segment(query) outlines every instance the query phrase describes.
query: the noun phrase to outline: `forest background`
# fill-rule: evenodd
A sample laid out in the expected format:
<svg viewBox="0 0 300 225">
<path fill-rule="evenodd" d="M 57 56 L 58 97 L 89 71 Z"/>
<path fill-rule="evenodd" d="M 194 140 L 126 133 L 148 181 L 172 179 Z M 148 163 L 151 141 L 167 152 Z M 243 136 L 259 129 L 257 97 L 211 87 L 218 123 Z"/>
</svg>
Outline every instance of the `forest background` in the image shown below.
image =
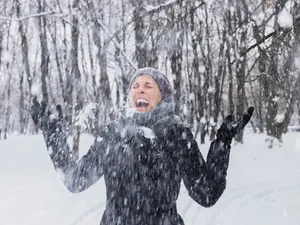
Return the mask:
<svg viewBox="0 0 300 225">
<path fill-rule="evenodd" d="M 96 135 L 100 125 L 109 120 L 116 119 L 126 104 L 129 79 L 137 68 L 149 66 L 157 68 L 164 72 L 172 82 L 175 92 L 176 111 L 192 129 L 202 144 L 206 138 L 213 138 L 220 123 L 226 115 L 231 114 L 238 118 L 245 112 L 248 106 L 255 106 L 255 111 L 250 125 L 254 132 L 267 133 L 271 148 L 274 140 L 282 141 L 283 134 L 288 131 L 288 126 L 300 123 L 300 0 L 205 0 L 138 0 L 1 0 L 0 5 L 0 127 L 5 138 L 11 133 L 29 134 L 37 132 L 30 118 L 30 107 L 34 96 L 48 103 L 55 112 L 55 104 L 61 104 L 64 114 L 66 131 L 73 137 L 73 150 L 77 153 L 81 132 L 89 132 Z M 236 137 L 237 142 L 243 142 L 243 132 Z"/>
</svg>

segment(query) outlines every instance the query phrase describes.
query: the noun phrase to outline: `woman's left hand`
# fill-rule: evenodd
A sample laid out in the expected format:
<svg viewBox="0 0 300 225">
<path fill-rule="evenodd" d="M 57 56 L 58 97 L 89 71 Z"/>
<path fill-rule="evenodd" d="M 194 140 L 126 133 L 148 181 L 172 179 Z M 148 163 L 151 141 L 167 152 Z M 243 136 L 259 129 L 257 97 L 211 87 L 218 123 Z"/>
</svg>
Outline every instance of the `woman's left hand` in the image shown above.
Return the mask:
<svg viewBox="0 0 300 225">
<path fill-rule="evenodd" d="M 245 127 L 250 120 L 252 116 L 254 109 L 254 107 L 249 107 L 246 113 L 244 113 L 242 117 L 239 120 L 235 121 L 232 115 L 227 116 L 219 129 L 218 128 L 217 135 L 217 140 L 219 140 L 226 144 L 228 144 L 230 145 L 232 140 L 235 135 Z"/>
</svg>

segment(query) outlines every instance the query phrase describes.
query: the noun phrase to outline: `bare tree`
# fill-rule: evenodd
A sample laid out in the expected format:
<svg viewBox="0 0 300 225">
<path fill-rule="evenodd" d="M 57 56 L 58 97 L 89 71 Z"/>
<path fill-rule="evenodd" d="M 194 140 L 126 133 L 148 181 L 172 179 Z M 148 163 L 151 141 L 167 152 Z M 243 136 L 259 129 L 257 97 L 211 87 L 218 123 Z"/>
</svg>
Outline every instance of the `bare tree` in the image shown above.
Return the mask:
<svg viewBox="0 0 300 225">
<path fill-rule="evenodd" d="M 78 62 L 79 35 L 80 35 L 79 30 L 79 24 L 78 15 L 75 14 L 77 13 L 73 13 L 72 19 L 71 36 L 72 34 L 71 43 L 71 71 L 69 75 L 69 81 L 74 81 L 74 88 L 76 98 L 74 108 L 75 113 L 74 114 L 74 118 L 73 125 L 74 123 L 73 138 L 73 153 L 75 158 L 78 159 L 79 153 L 80 129 L 81 131 L 80 125 L 77 123 L 79 119 L 79 117 L 78 119 L 79 113 L 83 106 L 83 94 L 81 82 L 81 74 L 79 68 Z M 71 12 L 72 10 L 73 9 L 77 9 L 79 6 L 79 0 L 75 0 L 73 3 L 72 7 Z M 69 91 L 70 96 L 74 95 L 73 94 L 73 88 L 70 88 Z M 67 103 L 72 106 L 73 105 L 71 101 Z"/>
<path fill-rule="evenodd" d="M 73 134 L 74 151 L 77 155 L 81 128 L 80 124 L 82 113 L 90 102 L 95 103 L 94 116 L 89 119 L 93 132 L 97 132 L 101 123 L 114 117 L 114 111 L 123 106 L 127 100 L 128 83 L 131 75 L 137 67 L 152 66 L 163 70 L 172 80 L 175 92 L 176 113 L 182 115 L 186 121 L 195 128 L 196 137 L 200 133 L 200 140 L 203 144 L 207 133 L 210 138 L 214 138 L 217 126 L 228 113 L 240 117 L 249 105 L 255 105 L 255 114 L 252 120 L 253 129 L 258 128 L 261 133 L 266 130 L 269 136 L 281 140 L 283 133 L 287 131 L 293 112 L 297 110 L 299 115 L 299 65 L 293 63 L 297 56 L 299 29 L 299 4 L 295 1 L 288 10 L 294 19 L 292 26 L 285 28 L 278 23 L 278 15 L 289 0 L 265 1 L 217 1 L 213 3 L 206 1 L 170 1 L 146 0 L 138 1 L 128 0 L 116 1 L 74 0 L 70 2 L 37 0 L 20 4 L 20 0 L 5 0 L 0 3 L 1 14 L 0 19 L 0 72 L 5 74 L 5 84 L 0 97 L 3 115 L 4 127 L 26 133 L 32 124 L 28 113 L 33 87 L 41 84 L 41 95 L 50 105 L 63 102 L 67 132 Z M 236 140 L 242 143 L 244 134 L 240 133 Z M 113 20 L 116 16 L 120 17 L 121 21 Z M 18 102 L 18 107 L 15 106 L 14 102 Z"/>
<path fill-rule="evenodd" d="M 48 46 L 47 41 L 48 43 L 47 34 L 47 29 L 46 18 L 44 17 L 38 17 L 39 32 L 41 49 L 41 79 L 42 91 L 43 101 L 47 103 L 48 103 L 49 97 L 48 98 L 47 82 L 46 80 L 49 76 L 49 59 Z M 43 0 L 37 0 L 38 6 L 38 13 L 46 12 L 45 11 L 45 1 Z"/>
<path fill-rule="evenodd" d="M 183 19 L 183 14 L 182 9 L 183 11 L 182 3 L 184 3 L 180 0 L 181 1 L 177 1 L 175 6 L 171 8 L 171 7 L 167 10 L 169 14 L 171 19 L 169 20 L 171 21 L 168 27 L 170 27 L 172 34 L 172 45 L 169 50 L 170 52 L 170 56 L 169 60 L 170 60 L 172 74 L 173 74 L 175 78 L 173 82 L 174 82 L 175 98 L 175 113 L 179 114 L 180 110 L 181 100 L 182 67 L 183 59 L 183 40 L 184 36 L 183 31 L 183 24 L 184 26 Z"/>
<path fill-rule="evenodd" d="M 22 60 L 25 67 L 25 74 L 23 74 L 23 71 L 20 71 L 20 83 L 19 81 L 21 95 L 20 96 L 20 125 L 21 129 L 20 131 L 22 134 L 25 133 L 25 129 L 27 118 L 28 113 L 26 113 L 27 110 L 25 102 L 26 97 L 25 94 L 26 93 L 24 89 L 24 75 L 26 75 L 27 80 L 28 84 L 29 92 L 31 92 L 32 86 L 32 79 L 31 75 L 29 59 L 28 57 L 29 53 L 28 42 L 26 34 L 25 27 L 22 20 L 19 20 L 19 28 L 18 28 L 21 39 Z M 14 0 L 15 5 L 16 9 L 16 13 L 18 18 L 21 18 L 21 8 L 19 0 Z"/>
<path fill-rule="evenodd" d="M 242 28 L 240 38 L 238 34 L 234 37 L 236 37 L 236 46 L 235 44 L 236 50 L 236 75 L 237 87 L 237 91 L 236 96 L 237 94 L 236 114 L 237 118 L 241 118 L 243 114 L 245 109 L 245 100 L 246 96 L 245 87 L 245 80 L 247 60 L 246 55 L 244 56 L 240 56 L 240 52 L 244 52 L 246 50 L 248 30 L 247 27 L 243 28 L 243 23 L 249 24 L 248 13 L 249 15 L 247 3 L 243 0 L 244 1 L 236 1 L 236 16 L 237 21 L 236 24 L 241 30 Z M 236 141 L 239 142 L 243 142 L 243 131 L 241 130 L 236 136 Z"/>
</svg>

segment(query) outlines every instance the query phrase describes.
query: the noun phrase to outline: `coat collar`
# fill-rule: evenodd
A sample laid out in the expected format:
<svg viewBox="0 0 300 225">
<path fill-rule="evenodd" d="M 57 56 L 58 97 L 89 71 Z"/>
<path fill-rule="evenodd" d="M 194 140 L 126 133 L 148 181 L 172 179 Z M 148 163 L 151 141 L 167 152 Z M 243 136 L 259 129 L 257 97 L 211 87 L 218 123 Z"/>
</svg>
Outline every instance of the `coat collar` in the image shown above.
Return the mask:
<svg viewBox="0 0 300 225">
<path fill-rule="evenodd" d="M 152 109 L 148 112 L 141 112 L 143 113 L 137 112 L 131 108 L 128 115 L 127 116 L 126 120 L 129 121 L 130 124 L 139 126 L 143 126 L 151 128 L 157 123 L 169 117 L 174 117 L 175 115 L 175 106 L 173 98 L 168 98 L 163 101 L 159 103 L 156 107 Z"/>
</svg>

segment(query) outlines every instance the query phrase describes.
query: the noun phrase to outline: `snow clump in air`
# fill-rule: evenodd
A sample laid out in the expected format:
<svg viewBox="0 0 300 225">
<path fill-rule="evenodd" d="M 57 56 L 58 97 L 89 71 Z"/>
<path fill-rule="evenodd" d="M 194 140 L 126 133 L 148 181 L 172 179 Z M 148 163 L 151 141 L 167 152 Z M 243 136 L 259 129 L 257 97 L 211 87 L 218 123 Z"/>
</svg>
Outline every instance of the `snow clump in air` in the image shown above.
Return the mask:
<svg viewBox="0 0 300 225">
<path fill-rule="evenodd" d="M 204 115 L 200 120 L 201 125 L 202 124 L 206 124 L 207 122 L 206 118 L 205 117 Z"/>
<path fill-rule="evenodd" d="M 138 129 L 143 131 L 144 137 L 145 137 L 151 140 L 152 141 L 156 139 L 156 136 L 153 130 L 147 127 L 142 126 L 141 125 Z"/>
<path fill-rule="evenodd" d="M 199 71 L 200 73 L 204 73 L 206 70 L 205 66 L 201 65 L 203 66 L 199 66 Z"/>
<path fill-rule="evenodd" d="M 278 123 L 282 123 L 284 119 L 285 115 L 284 117 L 284 114 L 279 114 L 275 117 L 275 121 Z"/>
<path fill-rule="evenodd" d="M 39 85 L 35 83 L 33 84 L 32 85 L 31 91 L 32 95 L 33 95 L 37 96 L 40 92 L 40 85 Z"/>
<path fill-rule="evenodd" d="M 285 28 L 292 28 L 293 24 L 293 17 L 290 13 L 286 8 L 284 8 L 279 12 L 278 17 L 278 21 L 277 21 L 280 27 Z"/>
</svg>

